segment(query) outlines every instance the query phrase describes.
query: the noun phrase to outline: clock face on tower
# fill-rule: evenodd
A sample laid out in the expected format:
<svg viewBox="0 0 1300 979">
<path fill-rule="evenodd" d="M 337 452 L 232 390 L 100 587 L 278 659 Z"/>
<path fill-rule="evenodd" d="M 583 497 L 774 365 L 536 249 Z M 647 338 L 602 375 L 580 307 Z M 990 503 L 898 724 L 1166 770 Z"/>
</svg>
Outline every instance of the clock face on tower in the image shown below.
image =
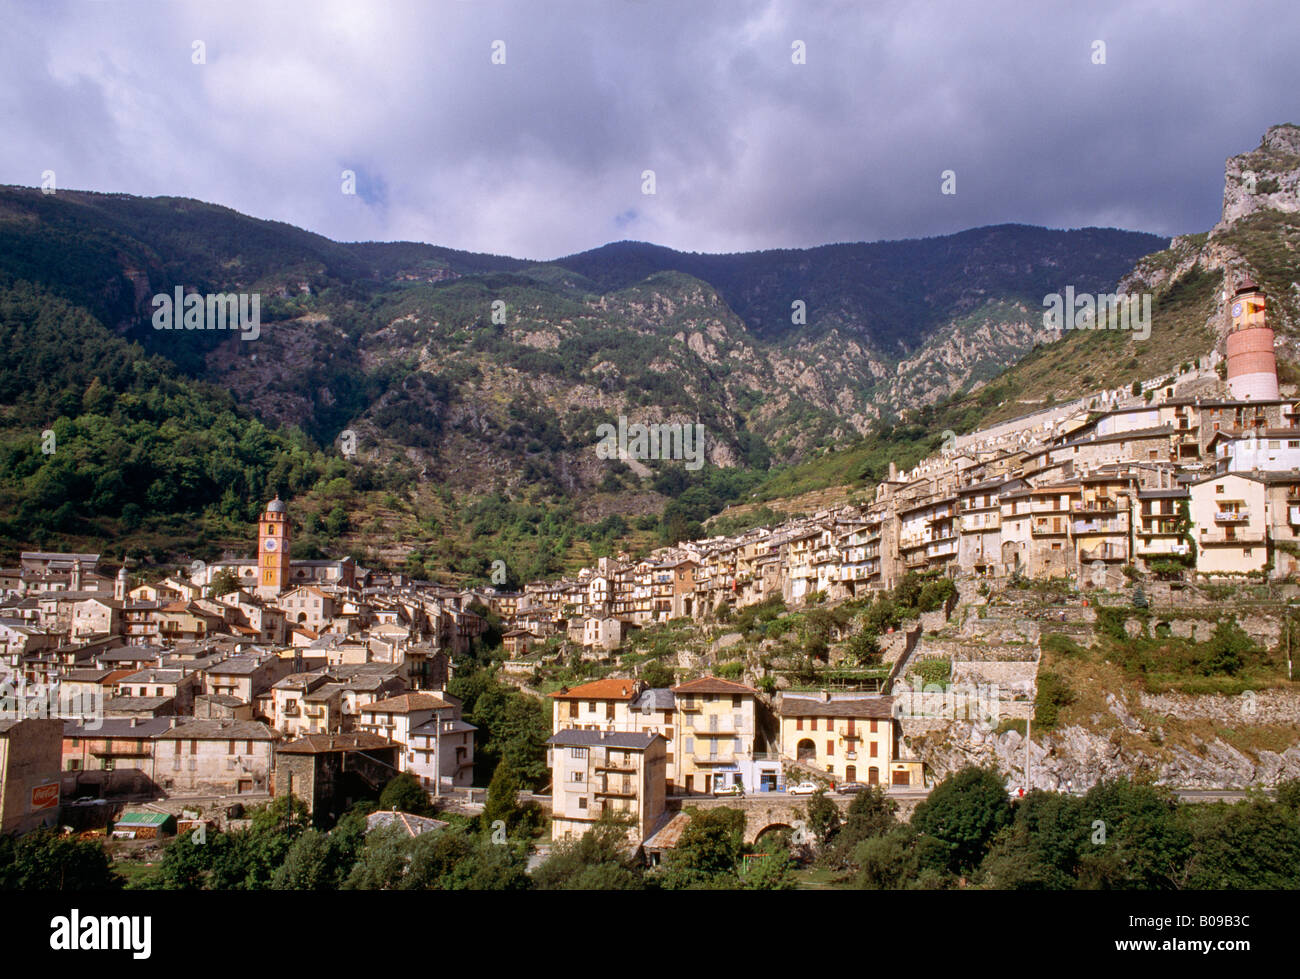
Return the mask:
<svg viewBox="0 0 1300 979">
<path fill-rule="evenodd" d="M 267 538 L 264 543 L 265 549 L 268 551 L 272 551 L 276 550 L 277 544 L 276 540 L 273 538 Z"/>
<path fill-rule="evenodd" d="M 1232 308 L 1232 315 L 1236 317 L 1240 316 L 1242 311 L 1242 303 L 1235 303 Z"/>
</svg>

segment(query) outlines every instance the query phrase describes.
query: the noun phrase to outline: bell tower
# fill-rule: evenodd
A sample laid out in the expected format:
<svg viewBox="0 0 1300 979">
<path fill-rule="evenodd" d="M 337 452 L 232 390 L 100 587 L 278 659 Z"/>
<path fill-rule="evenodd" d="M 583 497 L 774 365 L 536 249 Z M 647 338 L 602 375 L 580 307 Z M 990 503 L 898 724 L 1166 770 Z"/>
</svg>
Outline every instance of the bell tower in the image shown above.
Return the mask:
<svg viewBox="0 0 1300 979">
<path fill-rule="evenodd" d="M 290 579 L 290 526 L 285 503 L 277 496 L 267 506 L 259 521 L 258 562 L 258 575 L 257 594 L 264 598 L 275 598 L 286 588 Z"/>
</svg>

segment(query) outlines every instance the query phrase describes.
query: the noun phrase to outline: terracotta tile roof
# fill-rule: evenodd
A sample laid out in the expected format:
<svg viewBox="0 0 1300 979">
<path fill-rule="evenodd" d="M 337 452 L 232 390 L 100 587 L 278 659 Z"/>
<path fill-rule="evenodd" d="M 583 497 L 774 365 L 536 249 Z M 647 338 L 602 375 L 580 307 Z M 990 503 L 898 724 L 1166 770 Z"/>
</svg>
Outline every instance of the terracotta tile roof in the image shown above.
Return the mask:
<svg viewBox="0 0 1300 979">
<path fill-rule="evenodd" d="M 752 696 L 758 693 L 755 689 L 744 684 L 729 681 L 710 675 L 671 688 L 673 693 L 677 695 L 686 694 L 743 694 Z"/>
<path fill-rule="evenodd" d="M 453 708 L 452 704 L 430 693 L 417 692 L 405 694 L 364 705 L 361 709 L 367 712 L 379 712 L 403 714 L 421 710 L 437 710 Z"/>
<path fill-rule="evenodd" d="M 631 701 L 637 694 L 636 682 L 630 678 L 606 678 L 549 694 L 551 698 L 570 700 L 604 700 Z"/>
</svg>

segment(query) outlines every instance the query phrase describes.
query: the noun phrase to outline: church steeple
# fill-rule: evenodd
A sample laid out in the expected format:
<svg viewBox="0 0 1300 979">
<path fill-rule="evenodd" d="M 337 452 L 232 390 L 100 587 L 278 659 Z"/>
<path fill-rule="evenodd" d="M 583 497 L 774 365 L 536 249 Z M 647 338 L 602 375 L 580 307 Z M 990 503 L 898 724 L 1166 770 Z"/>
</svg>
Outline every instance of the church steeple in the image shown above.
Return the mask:
<svg viewBox="0 0 1300 979">
<path fill-rule="evenodd" d="M 257 593 L 264 598 L 274 598 L 284 590 L 290 579 L 290 526 L 285 503 L 277 496 L 268 505 L 259 522 L 258 561 L 258 578 Z"/>
</svg>

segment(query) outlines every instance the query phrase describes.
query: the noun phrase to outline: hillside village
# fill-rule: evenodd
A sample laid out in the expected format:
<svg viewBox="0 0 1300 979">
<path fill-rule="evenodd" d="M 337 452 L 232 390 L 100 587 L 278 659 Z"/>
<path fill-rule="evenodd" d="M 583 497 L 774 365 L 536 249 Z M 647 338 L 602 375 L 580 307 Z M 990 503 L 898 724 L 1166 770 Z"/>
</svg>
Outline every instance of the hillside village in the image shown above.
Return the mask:
<svg viewBox="0 0 1300 979">
<path fill-rule="evenodd" d="M 552 833 L 579 834 L 607 810 L 631 816 L 649 855 L 682 829 L 673 799 L 782 792 L 800 783 L 885 785 L 898 792 L 922 791 L 955 741 L 972 735 L 958 722 L 1031 718 L 1041 657 L 1038 627 L 1018 614 L 988 616 L 989 588 L 1060 578 L 1103 603 L 1141 577 L 1171 605 L 1190 581 L 1294 581 L 1300 547 L 1300 397 L 1280 397 L 1262 290 L 1243 279 L 1232 294 L 1222 348 L 1174 376 L 1093 395 L 957 439 L 907 473 L 891 470 L 870 501 L 763 528 L 660 548 L 641 560 L 605 558 L 571 578 L 530 583 L 520 592 L 455 588 L 359 567 L 351 560 L 294 560 L 288 506 L 273 499 L 260 517 L 257 559 L 219 561 L 133 587 L 126 568 L 107 574 L 96 554 L 23 552 L 20 567 L 0 570 L 6 789 L 0 832 L 47 824 L 72 797 L 177 800 L 184 805 L 294 793 L 315 812 L 335 815 L 400 772 L 410 773 L 434 796 L 472 800 L 476 732 L 446 688 L 457 661 L 494 627 L 501 633 L 502 674 L 527 691 L 568 658 L 588 667 L 586 683 L 550 682 Z M 885 630 L 869 668 L 811 685 L 786 671 L 726 655 L 729 622 L 747 611 L 856 607 L 907 582 L 953 582 L 915 623 Z M 709 649 L 669 657 L 671 683 L 654 687 L 641 677 L 648 658 L 627 654 L 642 633 L 685 626 L 718 637 Z M 943 650 L 947 630 L 950 682 L 966 681 L 981 715 L 946 700 L 937 713 L 910 695 L 917 664 Z M 1051 615 L 1088 622 L 1087 597 Z M 959 599 L 963 607 L 984 604 L 978 619 L 951 620 Z M 1002 751 L 995 760 L 1025 780 Z M 1296 763 L 1294 745 L 1275 770 Z M 1257 638 L 1277 641 L 1273 622 Z"/>
</svg>

